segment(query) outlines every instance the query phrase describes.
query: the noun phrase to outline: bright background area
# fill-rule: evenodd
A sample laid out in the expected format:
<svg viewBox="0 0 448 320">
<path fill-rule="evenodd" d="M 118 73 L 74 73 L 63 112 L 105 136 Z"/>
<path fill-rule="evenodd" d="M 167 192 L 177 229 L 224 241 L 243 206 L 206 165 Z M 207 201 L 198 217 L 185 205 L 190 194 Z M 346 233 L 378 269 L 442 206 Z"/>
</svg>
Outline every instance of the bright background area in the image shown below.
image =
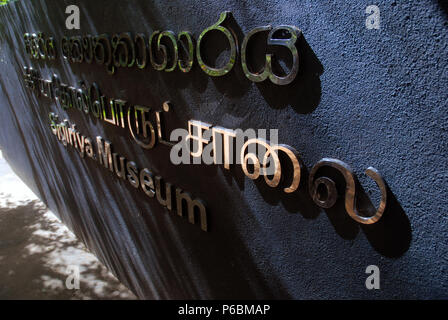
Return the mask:
<svg viewBox="0 0 448 320">
<path fill-rule="evenodd" d="M 58 220 L 20 179 L 16 176 L 2 156 L 0 150 L 0 299 L 132 299 L 136 298 L 128 289 L 117 280 L 95 256 L 88 252 L 86 248 L 65 225 Z M 80 285 L 79 290 L 69 290 L 66 286 L 66 278 L 74 273 L 70 270 L 73 266 L 78 267 L 80 272 Z"/>
</svg>

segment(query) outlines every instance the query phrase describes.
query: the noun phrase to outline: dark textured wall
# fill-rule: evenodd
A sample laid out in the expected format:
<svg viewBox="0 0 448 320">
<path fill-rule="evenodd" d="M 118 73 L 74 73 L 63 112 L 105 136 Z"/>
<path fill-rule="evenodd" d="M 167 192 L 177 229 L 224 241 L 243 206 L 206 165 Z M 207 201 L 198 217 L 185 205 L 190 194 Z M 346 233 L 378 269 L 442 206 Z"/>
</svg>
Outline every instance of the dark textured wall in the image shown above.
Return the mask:
<svg viewBox="0 0 448 320">
<path fill-rule="evenodd" d="M 16 172 L 113 272 L 141 298 L 285 298 L 308 299 L 354 298 L 371 299 L 402 298 L 448 298 L 448 199 L 448 133 L 447 96 L 448 78 L 448 13 L 440 1 L 376 1 L 381 10 L 381 30 L 368 30 L 365 26 L 365 9 L 370 1 L 215 1 L 42 1 L 22 0 L 0 8 L 0 148 Z M 377 192 L 374 183 L 362 173 L 369 166 L 374 166 L 382 173 L 390 188 L 391 204 L 385 216 L 378 224 L 368 227 L 355 223 L 341 210 L 320 211 L 302 191 L 289 195 L 246 178 L 238 166 L 229 172 L 218 166 L 175 166 L 170 163 L 168 147 L 162 146 L 145 151 L 131 141 L 127 131 L 109 126 L 75 110 L 64 111 L 26 89 L 21 75 L 23 66 L 33 66 L 47 79 L 56 72 L 64 83 L 75 84 L 81 79 L 98 82 L 104 94 L 136 104 L 159 106 L 166 100 L 172 100 L 174 110 L 168 125 L 184 127 L 190 118 L 229 128 L 279 128 L 279 141 L 297 148 L 308 168 L 324 157 L 338 158 L 351 165 L 368 194 Z M 301 70 L 297 80 L 287 87 L 253 83 L 245 78 L 239 65 L 227 76 L 215 80 L 207 76 L 197 67 L 189 74 L 157 72 L 148 66 L 144 71 L 120 69 L 115 76 L 108 76 L 103 66 L 82 64 L 70 64 L 60 58 L 54 61 L 32 61 L 27 57 L 21 40 L 24 33 L 42 31 L 60 40 L 63 35 L 93 34 L 129 31 L 149 34 L 154 30 L 190 31 L 197 37 L 204 28 L 215 23 L 222 10 L 232 10 L 240 37 L 256 26 L 290 24 L 302 29 L 304 37 L 299 43 Z M 77 124 L 80 131 L 91 138 L 100 135 L 112 141 L 116 150 L 143 167 L 148 167 L 168 181 L 207 201 L 211 232 L 204 232 L 180 218 L 89 159 L 81 159 L 74 149 L 66 149 L 51 133 L 48 122 L 48 111 L 53 111 Z M 81 31 L 65 29 L 65 6 L 76 3 L 81 9 Z M 378 265 L 381 272 L 381 290 L 367 290 L 365 269 L 370 264 Z M 219 47 L 221 38 L 217 34 L 214 47 Z"/>
</svg>

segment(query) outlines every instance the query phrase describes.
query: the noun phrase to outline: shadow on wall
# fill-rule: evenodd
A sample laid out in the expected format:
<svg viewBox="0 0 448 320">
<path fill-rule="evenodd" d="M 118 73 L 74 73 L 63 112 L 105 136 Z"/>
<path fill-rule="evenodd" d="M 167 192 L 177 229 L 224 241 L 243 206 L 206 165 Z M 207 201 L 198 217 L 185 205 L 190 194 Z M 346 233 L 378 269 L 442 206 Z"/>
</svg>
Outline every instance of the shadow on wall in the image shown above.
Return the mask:
<svg viewBox="0 0 448 320">
<path fill-rule="evenodd" d="M 297 113 L 306 114 L 313 112 L 320 103 L 321 93 L 321 86 L 320 77 L 324 71 L 324 68 L 302 34 L 298 39 L 295 45 L 298 53 L 299 70 L 294 80 L 289 85 L 275 85 L 269 79 L 256 83 L 259 92 L 272 109 L 281 109 L 291 106 Z M 266 54 L 273 54 L 272 67 L 274 73 L 281 77 L 287 76 L 293 65 L 292 55 L 289 49 L 283 46 L 267 46 L 268 31 L 257 33 L 253 35 L 246 49 L 247 66 L 252 73 L 262 73 L 266 62 Z M 215 85 L 222 94 L 231 97 L 238 97 L 243 95 L 249 88 L 252 83 L 244 74 L 241 62 L 241 42 L 240 45 L 239 58 L 230 73 L 225 76 L 212 78 Z M 222 34 L 210 32 L 210 36 L 204 38 L 201 52 L 204 57 L 215 57 L 207 64 L 221 66 L 228 60 L 230 49 L 228 42 Z M 233 16 L 225 23 L 234 32 L 237 38 L 243 40 L 245 35 Z M 283 39 L 289 39 L 291 34 L 274 34 L 274 36 Z"/>
<path fill-rule="evenodd" d="M 345 208 L 346 182 L 341 173 L 331 168 L 325 167 L 320 170 L 319 176 L 328 177 L 335 182 L 337 189 L 337 200 L 333 207 L 324 210 L 336 233 L 342 238 L 348 240 L 354 240 L 361 229 L 371 245 L 377 252 L 386 257 L 397 258 L 401 256 L 409 249 L 412 238 L 412 231 L 410 222 L 402 207 L 386 183 L 387 197 L 387 204 L 381 219 L 376 223 L 368 225 L 358 223 L 350 217 Z M 317 218 L 322 209 L 316 205 L 310 195 L 308 184 L 308 170 L 303 166 L 300 188 L 294 192 L 288 194 L 283 192 L 281 183 L 277 188 L 270 188 L 261 177 L 254 181 L 255 185 L 265 201 L 271 205 L 277 205 L 281 202 L 284 208 L 290 213 L 299 213 L 306 219 L 313 219 Z M 356 207 L 360 215 L 373 216 L 377 209 L 372 203 L 371 199 L 355 175 L 356 191 Z M 282 167 L 286 176 L 293 176 L 293 167 Z M 235 179 L 244 179 L 243 172 L 235 175 Z M 231 174 L 235 174 L 232 170 Z"/>
<path fill-rule="evenodd" d="M 439 7 L 444 11 L 447 16 L 448 14 L 448 2 L 445 0 L 438 0 Z"/>
<path fill-rule="evenodd" d="M 370 225 L 361 225 L 361 227 L 372 247 L 378 252 L 384 256 L 392 258 L 400 257 L 402 255 L 408 250 L 412 239 L 412 231 L 410 222 L 406 214 L 395 196 L 387 185 L 387 190 L 388 204 L 382 218 L 377 223 Z M 367 206 L 373 206 L 369 200 Z"/>
<path fill-rule="evenodd" d="M 290 105 L 294 111 L 300 114 L 307 114 L 311 113 L 316 109 L 320 102 L 321 94 L 321 85 L 320 76 L 324 73 L 324 68 L 315 54 L 307 42 L 303 34 L 297 42 L 297 47 L 299 55 L 299 71 L 296 78 L 291 84 L 284 86 L 275 85 L 269 81 L 256 84 L 261 94 L 271 107 L 275 109 L 282 109 Z M 279 74 L 286 74 L 286 68 L 281 65 L 289 59 L 283 51 L 283 55 L 279 53 L 274 54 L 280 59 L 274 66 L 274 70 L 280 70 Z"/>
<path fill-rule="evenodd" d="M 339 198 L 334 207 L 325 210 L 326 213 L 335 230 L 342 238 L 353 240 L 361 229 L 374 249 L 383 256 L 393 258 L 397 258 L 403 255 L 409 249 L 412 238 L 412 231 L 410 222 L 403 209 L 386 182 L 387 198 L 387 202 L 385 210 L 380 220 L 373 224 L 361 224 L 355 221 L 350 217 L 345 208 L 345 182 L 342 177 L 333 175 L 332 179 L 337 182 Z M 356 200 L 355 205 L 360 215 L 371 216 L 375 214 L 377 207 L 373 205 L 371 199 L 356 177 Z"/>
<path fill-rule="evenodd" d="M 410 222 L 402 207 L 389 187 L 386 182 L 387 198 L 387 204 L 384 212 L 380 220 L 373 224 L 360 224 L 353 220 L 346 211 L 344 202 L 345 184 L 340 177 L 336 178 L 338 188 L 339 198 L 334 207 L 325 210 L 329 220 L 332 224 L 335 230 L 342 238 L 351 240 L 355 239 L 359 231 L 362 230 L 370 244 L 377 252 L 386 257 L 393 258 L 397 258 L 401 256 L 409 249 L 412 238 L 412 231 Z M 360 215 L 371 216 L 376 212 L 378 205 L 374 206 L 369 196 L 356 178 L 357 191 L 356 200 L 356 207 Z"/>
<path fill-rule="evenodd" d="M 302 34 L 297 40 L 295 46 L 298 52 L 299 70 L 294 80 L 289 85 L 275 85 L 269 79 L 256 83 L 257 89 L 272 109 L 281 109 L 291 106 L 297 113 L 306 114 L 313 112 L 320 103 L 321 91 L 320 76 L 324 73 L 324 68 Z M 245 52 L 249 70 L 253 73 L 262 73 L 266 62 L 266 54 L 272 54 L 272 68 L 274 73 L 281 77 L 287 76 L 293 66 L 293 58 L 290 50 L 284 46 L 267 46 L 268 31 L 257 33 L 251 37 Z M 233 31 L 240 43 L 239 58 L 229 74 L 222 77 L 212 77 L 215 85 L 221 93 L 230 97 L 242 96 L 249 88 L 251 83 L 244 74 L 241 62 L 241 43 L 245 35 L 232 15 L 226 22 L 226 26 Z M 230 50 L 228 42 L 222 34 L 210 32 L 210 36 L 204 38 L 201 53 L 204 57 L 214 57 L 208 64 L 223 66 L 228 59 Z M 292 36 L 288 33 L 275 32 L 274 37 L 281 39 L 288 39 Z"/>
</svg>

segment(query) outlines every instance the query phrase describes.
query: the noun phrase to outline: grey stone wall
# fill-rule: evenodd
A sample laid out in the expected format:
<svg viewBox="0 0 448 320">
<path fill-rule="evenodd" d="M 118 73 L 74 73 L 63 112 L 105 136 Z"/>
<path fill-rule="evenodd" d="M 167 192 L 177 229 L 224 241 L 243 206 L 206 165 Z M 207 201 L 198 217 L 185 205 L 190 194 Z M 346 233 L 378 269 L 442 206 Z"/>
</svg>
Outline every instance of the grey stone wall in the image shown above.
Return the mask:
<svg viewBox="0 0 448 320">
<path fill-rule="evenodd" d="M 377 1 L 381 14 L 381 30 L 370 30 L 365 27 L 367 1 L 204 1 L 79 1 L 22 0 L 0 8 L 0 147 L 12 167 L 35 192 L 120 279 L 141 298 L 266 298 L 331 299 L 448 298 L 448 247 L 447 243 L 448 175 L 447 157 L 448 13 L 441 1 Z M 219 166 L 175 166 L 170 163 L 169 148 L 162 146 L 146 151 L 134 144 L 126 131 L 94 120 L 76 110 L 60 110 L 53 102 L 37 96 L 24 86 L 22 71 L 23 66 L 33 66 L 47 79 L 56 72 L 64 83 L 75 84 L 80 80 L 98 83 L 104 94 L 142 105 L 159 106 L 168 99 L 174 107 L 167 124 L 172 128 L 184 127 L 190 118 L 229 128 L 279 128 L 279 141 L 298 149 L 308 169 L 322 157 L 338 158 L 351 165 L 367 193 L 375 195 L 376 185 L 362 173 L 370 165 L 382 173 L 391 191 L 390 206 L 384 218 L 374 226 L 362 226 L 351 220 L 341 208 L 324 211 L 315 206 L 304 191 L 287 195 L 260 182 L 249 180 L 238 167 L 228 171 Z M 239 65 L 223 78 L 210 78 L 197 66 L 189 74 L 157 72 L 149 66 L 145 70 L 121 69 L 113 77 L 102 66 L 68 63 L 59 56 L 55 61 L 30 60 L 25 53 L 22 39 L 23 33 L 42 31 L 60 40 L 64 35 L 96 34 L 128 31 L 149 34 L 154 30 L 191 31 L 195 37 L 218 20 L 219 12 L 232 11 L 241 44 L 242 36 L 256 26 L 290 24 L 301 28 L 304 36 L 299 43 L 301 70 L 295 82 L 285 88 L 266 83 L 256 84 L 246 79 Z M 50 110 L 77 124 L 80 131 L 90 137 L 102 136 L 112 141 L 116 151 L 206 201 L 209 214 L 210 232 L 205 232 L 181 219 L 89 159 L 81 159 L 75 150 L 64 147 L 50 131 L 48 120 Z M 65 6 L 75 4 L 81 8 L 81 30 L 65 30 Z M 365 268 L 373 263 L 381 270 L 381 290 L 367 290 Z M 223 48 L 218 34 L 207 48 Z"/>
</svg>

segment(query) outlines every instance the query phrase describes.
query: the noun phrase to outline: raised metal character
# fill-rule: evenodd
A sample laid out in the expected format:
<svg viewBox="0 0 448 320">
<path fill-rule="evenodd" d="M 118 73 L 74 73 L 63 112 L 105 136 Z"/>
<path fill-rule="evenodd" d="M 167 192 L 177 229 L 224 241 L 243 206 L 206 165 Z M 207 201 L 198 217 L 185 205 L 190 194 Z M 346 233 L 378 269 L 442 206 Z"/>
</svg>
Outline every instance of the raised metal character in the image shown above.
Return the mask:
<svg viewBox="0 0 448 320">
<path fill-rule="evenodd" d="M 293 170 L 293 176 L 290 185 L 282 190 L 286 193 L 291 193 L 297 190 L 300 185 L 302 166 L 302 162 L 297 151 L 290 146 L 282 144 L 278 145 L 271 145 L 266 140 L 258 138 L 248 139 L 241 149 L 241 163 L 242 169 L 246 176 L 253 180 L 258 179 L 261 173 L 264 177 L 266 184 L 274 188 L 278 186 L 282 177 L 282 169 L 280 159 L 277 153 L 280 151 L 287 155 L 291 161 Z M 246 149 L 252 144 L 264 147 L 267 152 L 264 152 L 263 161 L 261 162 L 256 154 L 250 152 L 246 153 Z M 253 165 L 253 173 L 249 172 L 248 165 L 249 164 Z M 262 152 L 259 148 L 257 152 Z M 270 164 L 268 168 L 268 163 Z"/>
<path fill-rule="evenodd" d="M 102 65 L 106 65 L 108 74 L 115 74 L 115 65 L 113 64 L 112 49 L 108 34 L 100 34 L 102 35 L 95 36 L 93 40 L 93 50 L 96 63 Z"/>
<path fill-rule="evenodd" d="M 93 51 L 92 40 L 92 36 L 90 35 L 86 35 L 82 37 L 82 47 L 84 59 L 84 61 L 90 64 L 91 64 L 94 58 Z"/>
<path fill-rule="evenodd" d="M 137 33 L 134 39 L 136 56 L 136 64 L 139 69 L 143 69 L 146 68 L 147 62 L 147 52 L 146 39 L 144 34 L 140 33 Z"/>
<path fill-rule="evenodd" d="M 190 32 L 186 31 L 183 31 L 178 34 L 178 41 L 183 49 L 187 54 L 187 58 L 185 62 L 180 59 L 178 61 L 178 66 L 180 70 L 184 73 L 188 73 L 192 69 L 194 61 L 194 40 Z M 188 47 L 188 50 L 185 46 L 183 39 L 186 39 Z"/>
<path fill-rule="evenodd" d="M 156 133 L 153 124 L 146 117 L 150 110 L 150 108 L 141 106 L 134 106 L 134 108 L 135 132 L 134 131 L 131 119 L 132 111 L 132 107 L 128 107 L 128 124 L 130 133 L 133 138 L 142 148 L 147 149 L 152 149 L 156 142 Z M 138 133 L 139 135 L 141 130 L 142 134 L 145 139 L 149 138 L 148 137 L 148 128 L 150 132 L 149 142 L 145 142 L 137 137 Z M 141 120 L 141 129 L 139 123 L 139 117 Z"/>
<path fill-rule="evenodd" d="M 113 35 L 111 40 L 112 46 L 112 50 L 113 62 L 115 67 L 132 67 L 135 62 L 135 57 L 136 55 L 134 43 L 130 33 L 123 32 L 125 33 L 117 34 Z"/>
<path fill-rule="evenodd" d="M 168 52 L 165 45 L 161 44 L 161 40 L 164 36 L 171 40 L 173 48 L 173 52 L 172 65 L 168 68 L 166 67 L 164 68 L 165 72 L 170 72 L 174 71 L 177 66 L 178 62 L 178 51 L 177 40 L 173 31 L 164 31 L 159 35 L 157 43 L 157 48 L 159 51 L 162 47 L 165 49 L 162 49 L 165 55 L 166 59 L 168 58 L 167 56 L 167 52 Z"/>
<path fill-rule="evenodd" d="M 272 54 L 266 54 L 266 60 L 265 65 L 263 69 L 254 73 L 250 71 L 247 65 L 247 48 L 249 41 L 254 34 L 262 32 L 271 31 L 272 27 L 270 25 L 266 26 L 257 27 L 251 30 L 245 37 L 242 44 L 241 49 L 241 60 L 242 68 L 244 73 L 248 79 L 254 82 L 261 82 L 265 80 L 270 76 L 271 72 L 271 64 Z"/>
<path fill-rule="evenodd" d="M 381 192 L 381 200 L 379 206 L 373 214 L 369 216 L 360 215 L 358 210 L 356 207 L 356 196 L 357 190 L 355 176 L 351 168 L 345 163 L 338 159 L 324 158 L 315 164 L 310 172 L 309 181 L 309 188 L 310 194 L 316 204 L 324 208 L 330 208 L 336 203 L 337 193 L 336 185 L 334 181 L 328 177 L 315 179 L 316 173 L 320 168 L 328 166 L 336 169 L 343 175 L 346 184 L 345 193 L 345 208 L 350 217 L 356 221 L 363 224 L 372 224 L 377 222 L 382 216 L 387 204 L 387 191 L 385 182 L 378 170 L 372 167 L 370 167 L 364 172 L 375 181 Z"/>
<path fill-rule="evenodd" d="M 269 78 L 274 84 L 281 85 L 286 85 L 292 82 L 297 75 L 299 68 L 299 58 L 296 46 L 297 40 L 301 34 L 301 30 L 294 26 L 283 25 L 273 28 L 269 25 L 267 26 L 257 27 L 250 31 L 245 37 L 242 44 L 241 57 L 243 71 L 248 79 L 254 82 L 261 82 Z M 268 35 L 267 44 L 273 46 L 271 45 L 284 46 L 290 50 L 292 57 L 292 67 L 288 74 L 282 77 L 275 74 L 272 69 L 272 64 L 273 54 L 266 54 L 266 60 L 264 68 L 257 72 L 251 72 L 247 64 L 247 48 L 250 38 L 257 33 L 270 31 Z M 290 38 L 279 38 L 275 37 L 281 32 L 288 34 Z"/>
<path fill-rule="evenodd" d="M 153 52 L 153 48 L 152 44 L 154 39 L 158 36 L 160 35 L 160 31 L 156 30 L 151 35 L 149 39 L 149 44 L 150 62 L 152 66 L 155 70 L 161 71 L 165 69 L 167 64 L 167 53 L 166 46 L 162 45 L 163 46 L 157 46 L 157 51 L 162 51 L 163 59 L 162 63 L 157 63 L 154 56 Z"/>
<path fill-rule="evenodd" d="M 236 62 L 238 50 L 238 43 L 236 35 L 235 36 L 233 32 L 221 25 L 227 18 L 231 16 L 231 12 L 227 11 L 221 13 L 218 22 L 211 26 L 205 29 L 199 36 L 196 48 L 196 53 L 198 62 L 201 68 L 204 72 L 210 76 L 222 76 L 226 74 L 231 71 L 233 67 Z M 226 37 L 229 43 L 230 47 L 230 55 L 228 63 L 224 66 L 220 68 L 217 68 L 206 65 L 206 64 L 202 58 L 201 51 L 201 42 L 205 36 L 209 31 L 219 31 L 223 33 Z"/>
</svg>

